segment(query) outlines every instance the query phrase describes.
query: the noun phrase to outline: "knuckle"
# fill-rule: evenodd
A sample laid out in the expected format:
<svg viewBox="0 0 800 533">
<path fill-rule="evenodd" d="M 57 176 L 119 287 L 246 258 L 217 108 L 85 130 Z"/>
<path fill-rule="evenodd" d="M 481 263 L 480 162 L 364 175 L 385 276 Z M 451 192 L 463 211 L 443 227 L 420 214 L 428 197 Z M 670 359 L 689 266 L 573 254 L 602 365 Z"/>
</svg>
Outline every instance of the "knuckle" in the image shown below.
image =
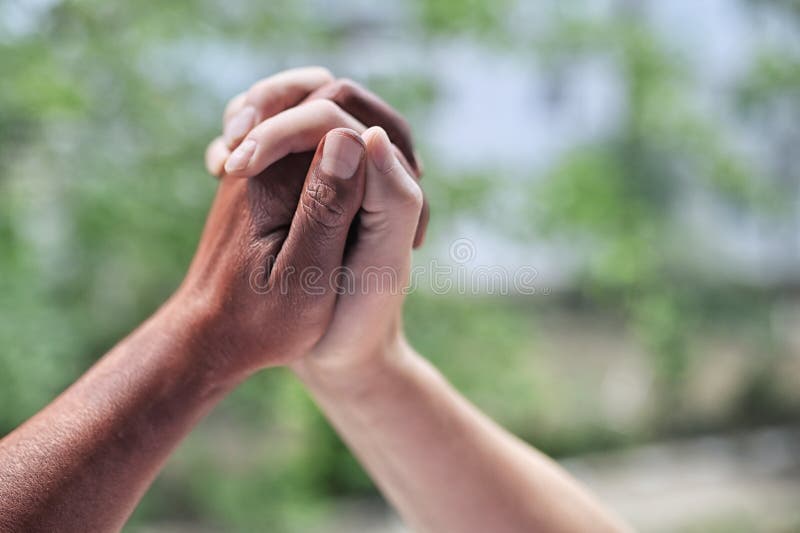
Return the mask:
<svg viewBox="0 0 800 533">
<path fill-rule="evenodd" d="M 282 100 L 284 88 L 281 83 L 277 83 L 273 77 L 260 80 L 251 86 L 246 93 L 246 101 L 251 104 L 259 107 L 264 105 L 266 101 Z"/>
<path fill-rule="evenodd" d="M 333 93 L 335 99 L 347 100 L 355 96 L 360 91 L 360 85 L 351 79 L 347 78 L 339 78 L 334 83 Z"/>
<path fill-rule="evenodd" d="M 322 122 L 333 124 L 339 122 L 342 112 L 341 108 L 333 101 L 326 99 L 319 99 L 308 103 L 307 105 L 312 106 L 314 112 Z"/>
<path fill-rule="evenodd" d="M 418 183 L 407 175 L 403 182 L 400 195 L 403 204 L 408 206 L 417 212 L 421 211 L 424 201 L 424 193 Z"/>
<path fill-rule="evenodd" d="M 395 178 L 397 176 L 402 176 L 405 170 L 401 163 L 394 156 L 388 166 L 376 168 L 382 175 L 386 176 L 390 179 Z"/>
<path fill-rule="evenodd" d="M 289 85 L 283 84 L 275 84 L 262 98 L 262 105 L 265 107 L 272 106 L 272 111 L 275 112 L 289 108 L 295 103 L 292 97 L 293 88 Z"/>
<path fill-rule="evenodd" d="M 332 72 L 326 67 L 318 65 L 314 65 L 312 66 L 306 67 L 308 71 L 319 77 L 321 80 L 325 80 L 327 82 L 332 82 L 335 78 Z"/>
<path fill-rule="evenodd" d="M 315 180 L 307 186 L 301 202 L 304 211 L 313 224 L 322 229 L 329 230 L 334 230 L 343 226 L 345 219 L 345 210 L 336 193 L 335 188 L 321 180 Z"/>
<path fill-rule="evenodd" d="M 229 100 L 226 105 L 223 113 L 225 117 L 230 116 L 237 108 L 243 104 L 247 96 L 247 92 L 243 92 L 238 94 Z"/>
</svg>

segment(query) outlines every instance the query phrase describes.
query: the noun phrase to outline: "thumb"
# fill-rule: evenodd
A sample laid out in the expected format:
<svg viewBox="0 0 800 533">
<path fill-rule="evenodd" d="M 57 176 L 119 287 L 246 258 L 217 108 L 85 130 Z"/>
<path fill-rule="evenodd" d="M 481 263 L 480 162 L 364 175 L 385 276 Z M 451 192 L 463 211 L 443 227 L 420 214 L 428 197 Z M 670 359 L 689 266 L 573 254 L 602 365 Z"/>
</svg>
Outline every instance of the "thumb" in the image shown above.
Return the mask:
<svg viewBox="0 0 800 533">
<path fill-rule="evenodd" d="M 355 131 L 343 127 L 329 131 L 320 143 L 308 172 L 287 237 L 276 259 L 273 274 L 286 277 L 280 281 L 293 298 L 318 297 L 327 293 L 332 287 L 330 282 L 335 270 L 342 266 L 345 246 L 352 221 L 360 209 L 364 191 L 364 164 L 365 146 L 363 140 Z"/>
<path fill-rule="evenodd" d="M 387 268 L 398 274 L 401 281 L 408 277 L 412 248 L 423 203 L 423 193 L 416 181 L 399 160 L 385 131 L 378 127 L 372 127 L 363 134 L 367 149 L 366 178 L 365 189 L 356 242 L 352 253 L 348 259 L 348 266 L 358 275 L 370 268 Z"/>
</svg>

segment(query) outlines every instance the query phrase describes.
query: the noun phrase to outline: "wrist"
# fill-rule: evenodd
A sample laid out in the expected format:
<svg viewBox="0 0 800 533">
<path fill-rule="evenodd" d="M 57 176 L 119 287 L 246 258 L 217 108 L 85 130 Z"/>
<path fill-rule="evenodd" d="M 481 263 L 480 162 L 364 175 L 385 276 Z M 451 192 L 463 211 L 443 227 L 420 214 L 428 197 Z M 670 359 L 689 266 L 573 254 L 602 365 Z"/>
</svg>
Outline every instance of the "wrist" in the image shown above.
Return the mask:
<svg viewBox="0 0 800 533">
<path fill-rule="evenodd" d="M 336 397 L 340 399 L 361 399 L 369 396 L 389 381 L 394 381 L 411 359 L 418 356 L 408 343 L 401 331 L 380 343 L 378 347 L 353 357 L 348 357 L 349 354 L 313 353 L 294 363 L 290 367 L 295 374 L 312 393 Z"/>
<path fill-rule="evenodd" d="M 148 346 L 151 352 L 157 354 L 165 371 L 172 372 L 188 386 L 196 389 L 198 394 L 213 394 L 217 391 L 229 391 L 246 378 L 233 370 L 229 362 L 231 358 L 222 348 L 214 333 L 215 317 L 199 306 L 176 295 L 171 298 L 152 316 L 133 333 L 126 341 L 141 343 Z"/>
</svg>

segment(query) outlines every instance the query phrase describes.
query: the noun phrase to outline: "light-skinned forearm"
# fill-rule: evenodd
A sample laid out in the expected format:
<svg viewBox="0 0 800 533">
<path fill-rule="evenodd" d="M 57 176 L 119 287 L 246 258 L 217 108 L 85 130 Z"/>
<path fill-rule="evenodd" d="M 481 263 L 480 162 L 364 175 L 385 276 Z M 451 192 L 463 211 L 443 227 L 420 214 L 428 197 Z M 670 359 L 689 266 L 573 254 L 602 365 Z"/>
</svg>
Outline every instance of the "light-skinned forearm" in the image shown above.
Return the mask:
<svg viewBox="0 0 800 533">
<path fill-rule="evenodd" d="M 192 352 L 204 348 L 190 334 L 190 329 L 180 322 L 179 313 L 162 310 L 114 348 L 79 380 L 33 418 L 0 441 L 0 531 L 115 531 L 120 529 L 172 450 L 194 425 L 231 387 L 209 379 L 209 370 L 193 366 Z"/>
<path fill-rule="evenodd" d="M 299 370 L 298 374 L 345 441 L 359 458 L 383 492 L 413 529 L 420 532 L 477 532 L 626 531 L 625 526 L 609 514 L 560 467 L 495 424 L 456 392 L 432 366 L 401 341 L 390 349 L 391 353 L 374 359 L 369 365 L 346 377 L 314 374 Z"/>
</svg>

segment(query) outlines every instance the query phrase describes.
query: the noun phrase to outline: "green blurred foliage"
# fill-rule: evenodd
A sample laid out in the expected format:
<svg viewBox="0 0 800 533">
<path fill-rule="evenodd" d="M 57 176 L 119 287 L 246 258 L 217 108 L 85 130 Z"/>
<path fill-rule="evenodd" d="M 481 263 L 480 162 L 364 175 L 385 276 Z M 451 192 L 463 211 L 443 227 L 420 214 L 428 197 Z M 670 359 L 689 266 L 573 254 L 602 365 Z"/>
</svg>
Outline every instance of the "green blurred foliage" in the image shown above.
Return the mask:
<svg viewBox="0 0 800 533">
<path fill-rule="evenodd" d="M 693 268 L 679 207 L 686 201 L 686 179 L 719 202 L 746 215 L 785 215 L 792 212 L 793 191 L 776 176 L 762 176 L 737 150 L 721 121 L 696 108 L 693 91 L 696 86 L 681 59 L 650 29 L 637 4 L 620 1 L 614 20 L 600 22 L 581 16 L 566 16 L 543 41 L 545 56 L 554 70 L 590 57 L 611 60 L 621 72 L 627 107 L 616 131 L 603 140 L 570 150 L 554 168 L 543 186 L 534 186 L 541 206 L 534 211 L 530 226 L 551 234 L 567 234 L 584 241 L 593 250 L 583 274 L 583 289 L 593 297 L 622 309 L 655 358 L 666 417 L 686 415 L 675 403 L 692 354 L 690 339 L 704 327 L 703 317 L 714 305 L 716 281 Z M 784 71 L 770 78 L 763 75 L 761 61 L 737 89 L 750 106 L 762 105 L 766 94 L 781 84 L 793 87 Z M 771 309 L 752 303 L 749 312 L 755 318 Z M 777 70 L 791 70 L 791 62 L 779 60 Z"/>
<path fill-rule="evenodd" d="M 800 124 L 800 53 L 766 46 L 724 96 L 740 119 L 776 138 L 767 168 L 756 167 L 728 137 L 725 124 L 694 106 L 692 73 L 652 29 L 632 2 L 618 1 L 614 17 L 595 17 L 579 3 L 542 2 L 541 17 L 550 21 L 542 31 L 515 31 L 507 12 L 520 6 L 512 1 L 408 1 L 413 24 L 407 31 L 427 48 L 458 38 L 541 63 L 554 80 L 584 58 L 612 62 L 624 89 L 625 109 L 614 131 L 585 145 L 573 146 L 553 165 L 526 182 L 515 206 L 498 205 L 492 194 L 512 185 L 488 168 L 450 175 L 426 147 L 426 189 L 433 205 L 432 242 L 463 216 L 476 218 L 523 241 L 564 237 L 591 251 L 572 292 L 561 299 L 439 297 L 421 292 L 410 296 L 405 317 L 410 339 L 472 400 L 516 433 L 554 454 L 577 453 L 704 426 L 681 406 L 681 391 L 696 356 L 695 336 L 714 330 L 753 339 L 753 353 L 765 354 L 735 413 L 722 423 L 763 421 L 778 411 L 795 416 L 770 384 L 771 369 L 780 352 L 769 324 L 776 298 L 760 289 L 733 286 L 691 266 L 679 209 L 687 180 L 737 213 L 790 217 L 796 208 L 784 200 L 797 197 L 797 129 L 786 132 L 775 127 L 789 116 Z M 369 30 L 369 20 L 353 14 L 320 17 L 318 2 L 113 2 L 82 0 L 44 3 L 32 30 L 0 36 L 0 365 L 0 433 L 6 433 L 44 405 L 168 297 L 180 281 L 193 252 L 215 186 L 201 164 L 205 143 L 218 133 L 228 57 L 245 56 L 257 69 L 245 83 L 309 57 L 336 63 L 348 36 Z M 296 382 L 281 370 L 260 374 L 240 388 L 189 438 L 137 510 L 133 524 L 160 520 L 202 523 L 227 531 L 300 531 L 319 520 L 337 497 L 375 494 L 371 483 Z M 591 390 L 553 378 L 538 347 L 542 303 L 593 317 L 617 317 L 647 347 L 662 398 L 650 424 L 627 432 L 607 427 Z M 383 73 L 364 81 L 413 119 L 446 97 L 423 72 Z M 793 22 L 799 15 L 797 1 L 748 1 L 751 10 L 777 9 Z M 178 58 L 213 56 L 220 70 L 209 73 Z M 24 3 L 11 2 L 1 8 L 26 11 Z"/>
</svg>

